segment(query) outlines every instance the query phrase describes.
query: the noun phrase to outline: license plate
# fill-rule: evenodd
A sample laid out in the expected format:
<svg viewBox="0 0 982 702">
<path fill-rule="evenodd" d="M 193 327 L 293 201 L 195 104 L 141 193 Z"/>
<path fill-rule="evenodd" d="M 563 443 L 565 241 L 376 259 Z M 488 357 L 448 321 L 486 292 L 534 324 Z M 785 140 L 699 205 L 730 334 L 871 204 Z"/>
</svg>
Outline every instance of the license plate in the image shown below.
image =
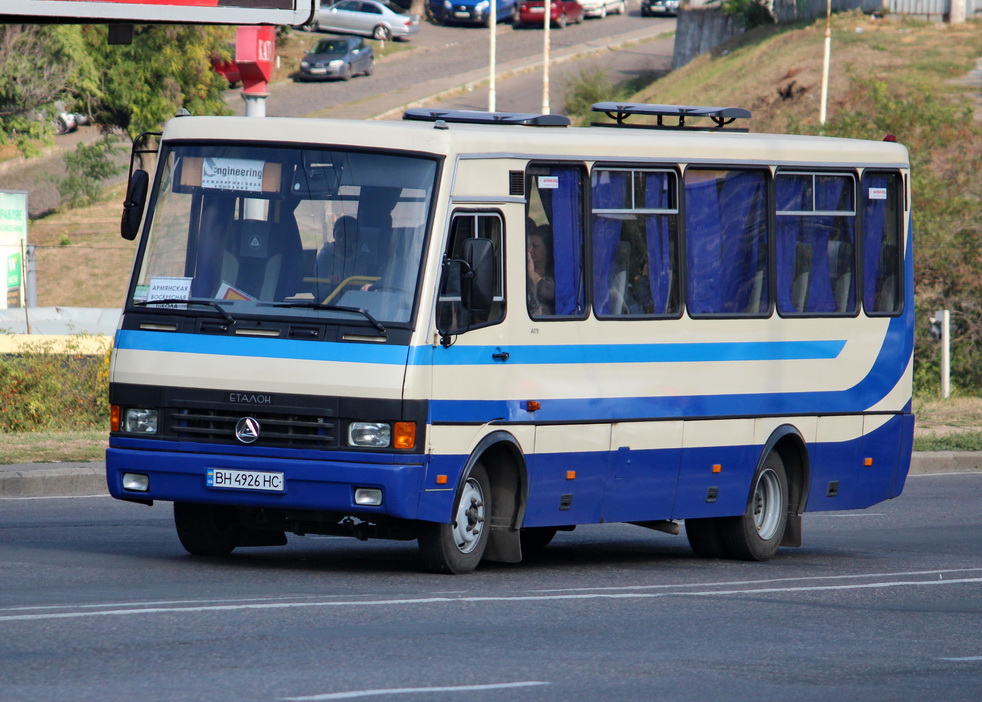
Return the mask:
<svg viewBox="0 0 982 702">
<path fill-rule="evenodd" d="M 311 74 L 325 74 L 327 73 L 327 69 L 325 68 L 311 68 L 310 71 Z"/>
<path fill-rule="evenodd" d="M 214 468 L 207 471 L 206 480 L 206 486 L 213 488 L 240 489 L 273 492 L 285 492 L 285 481 L 282 473 L 274 472 L 221 469 Z"/>
<path fill-rule="evenodd" d="M 539 14 L 544 13 L 544 8 L 542 7 L 532 7 L 530 8 L 529 8 L 532 14 Z"/>
<path fill-rule="evenodd" d="M 460 18 L 469 18 L 470 16 L 470 12 L 464 12 L 456 11 L 458 12 L 454 12 L 454 16 Z"/>
</svg>

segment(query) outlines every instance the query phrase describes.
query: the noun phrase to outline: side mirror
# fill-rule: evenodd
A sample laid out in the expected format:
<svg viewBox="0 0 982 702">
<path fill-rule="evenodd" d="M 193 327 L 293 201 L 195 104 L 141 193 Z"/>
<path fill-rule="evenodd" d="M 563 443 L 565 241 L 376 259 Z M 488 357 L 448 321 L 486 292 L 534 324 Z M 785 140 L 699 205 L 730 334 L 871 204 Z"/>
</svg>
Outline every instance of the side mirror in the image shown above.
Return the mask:
<svg viewBox="0 0 982 702">
<path fill-rule="evenodd" d="M 463 276 L 461 294 L 463 305 L 470 311 L 472 318 L 486 319 L 490 312 L 493 300 L 495 279 L 494 246 L 491 240 L 484 238 L 472 238 L 465 241 L 463 247 L 463 258 L 469 269 Z"/>
<path fill-rule="evenodd" d="M 139 232 L 139 227 L 142 220 L 149 184 L 149 174 L 143 170 L 135 170 L 130 177 L 126 198 L 123 204 L 123 212 L 121 220 L 121 237 L 126 240 L 134 240 Z"/>
<path fill-rule="evenodd" d="M 437 328 L 444 346 L 452 345 L 452 336 L 467 331 L 475 322 L 480 323 L 487 320 L 492 307 L 496 274 L 494 245 L 489 239 L 476 238 L 463 241 L 460 258 L 446 260 L 440 288 L 440 299 L 437 310 Z"/>
</svg>

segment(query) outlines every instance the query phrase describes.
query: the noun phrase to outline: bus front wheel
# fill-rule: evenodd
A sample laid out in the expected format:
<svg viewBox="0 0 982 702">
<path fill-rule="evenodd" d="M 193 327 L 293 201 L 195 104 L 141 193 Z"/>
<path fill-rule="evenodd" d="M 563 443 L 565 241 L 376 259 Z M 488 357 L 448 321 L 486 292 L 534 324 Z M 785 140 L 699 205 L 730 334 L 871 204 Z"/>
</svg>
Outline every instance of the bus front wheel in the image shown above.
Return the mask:
<svg viewBox="0 0 982 702">
<path fill-rule="evenodd" d="M 174 502 L 174 516 L 177 533 L 182 545 L 190 554 L 204 556 L 225 556 L 231 553 L 239 544 L 241 534 L 234 508 L 214 505 Z"/>
<path fill-rule="evenodd" d="M 461 486 L 458 503 L 453 522 L 449 524 L 425 523 L 418 537 L 420 552 L 426 568 L 434 572 L 456 574 L 470 573 L 476 569 L 482 558 L 487 545 L 490 525 L 488 519 L 491 514 L 491 492 L 489 480 L 483 465 L 479 461 L 473 467 L 467 478 Z"/>
</svg>

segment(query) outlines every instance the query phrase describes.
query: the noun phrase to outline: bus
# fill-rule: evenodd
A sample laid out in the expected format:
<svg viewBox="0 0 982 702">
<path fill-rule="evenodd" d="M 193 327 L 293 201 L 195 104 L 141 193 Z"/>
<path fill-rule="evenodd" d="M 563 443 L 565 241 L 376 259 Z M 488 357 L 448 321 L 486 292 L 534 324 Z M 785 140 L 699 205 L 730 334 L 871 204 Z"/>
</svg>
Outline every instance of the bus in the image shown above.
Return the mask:
<svg viewBox="0 0 982 702">
<path fill-rule="evenodd" d="M 909 469 L 912 444 L 913 272 L 909 159 L 906 148 L 890 136 L 882 141 L 751 133 L 742 108 L 597 103 L 597 124 L 574 128 L 565 116 L 414 109 L 392 122 L 182 116 L 137 142 L 132 170 L 121 227 L 124 238 L 140 238 L 110 369 L 111 430 L 106 466 L 113 497 L 139 503 L 172 502 L 177 536 L 190 554 L 220 557 L 239 547 L 285 545 L 287 532 L 417 541 L 423 566 L 435 572 L 468 573 L 484 560 L 516 563 L 578 525 L 616 522 L 681 535 L 700 557 L 766 561 L 782 547 L 801 546 L 803 513 L 863 508 L 900 495 Z"/>
</svg>

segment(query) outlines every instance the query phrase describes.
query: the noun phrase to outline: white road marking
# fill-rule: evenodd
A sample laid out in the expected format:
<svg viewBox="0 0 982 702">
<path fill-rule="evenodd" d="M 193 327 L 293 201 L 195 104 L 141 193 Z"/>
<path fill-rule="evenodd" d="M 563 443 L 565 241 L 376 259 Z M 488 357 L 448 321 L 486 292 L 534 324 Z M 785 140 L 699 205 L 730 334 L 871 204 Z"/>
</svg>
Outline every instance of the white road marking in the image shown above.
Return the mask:
<svg viewBox="0 0 982 702">
<path fill-rule="evenodd" d="M 953 662 L 975 662 L 982 661 L 982 656 L 971 656 L 967 657 L 944 657 L 937 659 L 939 660 Z"/>
<path fill-rule="evenodd" d="M 471 603 L 495 603 L 616 599 L 651 599 L 673 597 L 705 597 L 735 595 L 755 595 L 777 593 L 828 592 L 837 591 L 909 587 L 944 586 L 972 583 L 982 583 L 982 577 L 945 579 L 940 578 L 941 570 L 921 574 L 939 575 L 939 579 L 921 580 L 895 580 L 867 583 L 781 587 L 752 587 L 725 589 L 712 589 L 696 592 L 667 591 L 663 592 L 593 592 L 504 596 L 435 596 L 397 599 L 294 602 L 278 602 L 248 603 L 237 601 L 231 603 L 182 607 L 142 607 L 129 609 L 0 615 L 0 622 L 75 619 L 84 617 L 243 611 L 327 607 L 367 608 L 371 607 Z M 708 583 L 703 586 L 717 588 L 728 583 Z M 886 577 L 903 577 L 905 573 L 893 573 Z M 749 584 L 756 585 L 763 581 Z"/>
<path fill-rule="evenodd" d="M 350 699 L 364 697 L 385 695 L 448 692 L 466 692 L 548 685 L 551 683 L 538 681 L 503 683 L 461 686 L 433 687 L 397 688 L 352 691 L 306 696 L 281 698 L 289 702 L 299 702 Z"/>
</svg>

